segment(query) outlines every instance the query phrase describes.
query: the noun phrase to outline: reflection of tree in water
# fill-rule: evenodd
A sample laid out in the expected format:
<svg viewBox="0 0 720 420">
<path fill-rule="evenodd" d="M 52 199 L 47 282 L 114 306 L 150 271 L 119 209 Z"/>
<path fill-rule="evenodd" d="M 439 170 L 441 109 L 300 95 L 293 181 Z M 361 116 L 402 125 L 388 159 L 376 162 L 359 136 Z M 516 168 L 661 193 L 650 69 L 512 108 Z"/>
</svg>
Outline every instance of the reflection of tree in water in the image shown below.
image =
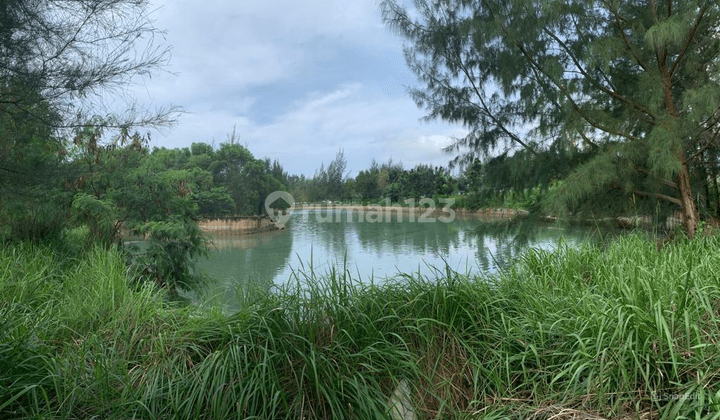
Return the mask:
<svg viewBox="0 0 720 420">
<path fill-rule="evenodd" d="M 439 221 L 420 223 L 416 219 L 413 223 L 409 221 L 406 214 L 401 222 L 394 218 L 390 223 L 385 221 L 373 223 L 365 222 L 349 224 L 349 229 L 353 230 L 357 236 L 362 249 L 379 253 L 394 253 L 400 248 L 411 250 L 415 253 L 423 255 L 445 255 L 457 249 L 460 245 L 459 228 L 452 223 L 443 223 Z"/>
<path fill-rule="evenodd" d="M 596 241 L 608 234 L 616 234 L 612 229 L 599 227 L 591 228 L 565 224 L 554 224 L 542 222 L 534 218 L 530 217 L 524 219 L 487 221 L 477 224 L 472 230 L 469 236 L 475 240 L 477 264 L 485 271 L 504 268 L 514 263 L 528 248 L 541 248 L 545 249 L 554 248 L 563 243 L 571 245 L 590 240 Z"/>
<path fill-rule="evenodd" d="M 344 255 L 348 246 L 346 237 L 347 227 L 347 217 L 345 211 L 337 210 L 319 210 L 311 212 L 307 215 L 308 219 L 308 223 L 303 224 L 305 228 L 310 230 L 315 237 L 318 238 L 317 243 L 327 250 L 328 255 Z"/>
<path fill-rule="evenodd" d="M 345 224 L 345 228 L 354 232 L 362 248 L 379 254 L 385 253 L 392 254 L 402 249 L 418 255 L 428 255 L 445 256 L 464 248 L 475 249 L 474 254 L 479 268 L 484 271 L 493 271 L 511 264 L 529 248 L 534 247 L 548 248 L 555 247 L 563 241 L 569 244 L 575 244 L 597 235 L 593 230 L 583 227 L 544 223 L 532 218 L 509 220 L 488 219 L 484 220 L 473 219 L 457 219 L 450 223 L 443 223 L 439 221 L 428 223 L 409 222 L 406 216 L 403 221 L 372 223 L 365 222 Z"/>
<path fill-rule="evenodd" d="M 219 304 L 234 312 L 238 309 L 244 300 L 252 300 L 257 294 L 267 292 L 275 284 L 274 279 L 286 266 L 290 259 L 292 247 L 292 235 L 286 230 L 274 232 L 248 235 L 225 235 L 213 237 L 213 248 L 208 259 L 199 261 L 198 266 L 206 271 L 210 279 L 207 287 L 195 297 L 201 302 L 210 302 Z"/>
<path fill-rule="evenodd" d="M 255 292 L 265 292 L 272 288 L 281 274 L 287 274 L 287 269 L 297 255 L 303 258 L 299 264 L 307 265 L 312 251 L 316 270 L 318 261 L 340 268 L 345 254 L 350 264 L 349 268 L 354 276 L 353 265 L 358 264 L 358 280 L 372 276 L 375 267 L 387 274 L 391 274 L 393 264 L 401 265 L 403 272 L 413 271 L 412 265 L 426 267 L 422 261 L 430 261 L 443 271 L 445 256 L 455 268 L 462 270 L 463 259 L 469 259 L 467 263 L 470 270 L 492 271 L 510 264 L 530 247 L 555 247 L 563 236 L 568 244 L 573 245 L 590 237 L 593 233 L 586 227 L 576 228 L 540 223 L 536 220 L 526 219 L 510 222 L 458 218 L 450 223 L 435 222 L 429 223 L 409 222 L 406 214 L 403 220 L 369 222 L 365 217 L 361 223 L 356 213 L 349 223 L 346 212 L 327 221 L 327 211 L 319 220 L 313 212 L 309 214 L 305 222 L 302 214 L 295 215 L 285 230 L 271 233 L 232 237 L 216 238 L 210 261 L 199 262 L 215 280 L 198 299 L 202 302 L 210 299 L 232 310 L 237 309 L 249 295 L 251 300 Z M 295 262 L 294 270 L 303 269 Z M 323 273 L 324 268 L 316 272 Z"/>
</svg>

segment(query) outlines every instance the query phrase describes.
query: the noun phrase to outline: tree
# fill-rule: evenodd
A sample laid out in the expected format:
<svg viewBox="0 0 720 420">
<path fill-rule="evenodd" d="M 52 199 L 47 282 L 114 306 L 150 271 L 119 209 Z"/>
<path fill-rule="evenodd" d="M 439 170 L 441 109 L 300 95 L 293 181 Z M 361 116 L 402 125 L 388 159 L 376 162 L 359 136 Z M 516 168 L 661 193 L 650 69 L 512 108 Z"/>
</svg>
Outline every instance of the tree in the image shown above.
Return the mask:
<svg viewBox="0 0 720 420">
<path fill-rule="evenodd" d="M 327 167 L 322 163 L 320 168 L 316 171 L 313 177 L 310 190 L 311 201 L 324 200 L 339 200 L 346 196 L 345 188 L 347 179 L 346 170 L 347 161 L 342 150 L 339 150 L 334 158 Z"/>
<path fill-rule="evenodd" d="M 226 216 L 234 212 L 235 205 L 225 186 L 216 186 L 212 174 L 209 169 L 216 158 L 214 151 L 211 146 L 203 143 L 193 143 L 190 148 L 176 149 L 154 148 L 147 160 L 154 162 L 153 164 L 159 171 L 182 170 L 187 172 L 190 186 L 190 197 L 198 206 L 200 215 L 210 217 Z"/>
<path fill-rule="evenodd" d="M 271 175 L 283 185 L 287 185 L 289 176 L 287 172 L 283 168 L 280 162 L 276 159 L 272 161 L 268 158 L 265 158 L 265 164 L 267 169 L 270 175 Z"/>
<path fill-rule="evenodd" d="M 336 200 L 343 198 L 345 182 L 347 177 L 345 172 L 347 164 L 347 160 L 344 156 L 343 150 L 339 150 L 333 160 L 328 166 L 327 171 L 327 176 L 326 193 L 328 198 Z"/>
<path fill-rule="evenodd" d="M 125 128 L 166 125 L 172 121 L 176 108 L 162 108 L 152 112 L 140 113 L 138 107 L 130 103 L 124 111 L 105 107 L 103 99 L 114 93 L 119 93 L 139 76 L 150 76 L 169 62 L 169 47 L 155 45 L 154 40 L 161 32 L 153 26 L 149 13 L 149 2 L 145 0 L 5 0 L 0 7 L 0 76 L 4 85 L 0 95 L 0 103 L 6 104 L 56 129 L 86 125 L 89 116 L 105 114 L 104 125 Z M 47 120 L 42 113 L 34 111 L 37 93 L 60 115 L 60 121 Z"/>
<path fill-rule="evenodd" d="M 401 183 L 401 179 L 404 172 L 403 166 L 401 162 L 396 163 L 390 158 L 387 162 L 380 165 L 380 170 L 378 178 L 378 181 L 384 197 L 389 199 L 394 202 L 400 201 L 402 199 L 401 194 L 402 187 Z"/>
<path fill-rule="evenodd" d="M 188 169 L 177 169 L 168 164 L 168 157 L 184 155 L 183 151 L 155 150 L 153 154 L 148 154 L 146 148 L 130 145 L 123 147 L 107 146 L 92 152 L 84 148 L 84 159 L 80 153 L 71 164 L 82 168 L 83 173 L 72 186 L 75 194 L 70 211 L 74 226 L 87 228 L 85 239 L 76 234 L 77 242 L 110 246 L 121 243 L 121 233 L 123 229 L 131 234 L 145 236 L 145 245 L 128 253 L 130 265 L 134 267 L 141 279 L 151 281 L 167 289 L 173 295 L 180 289 L 188 290 L 198 286 L 201 279 L 194 270 L 195 260 L 206 253 L 205 238 L 197 223 L 199 202 L 196 193 L 210 188 L 211 174 L 198 168 Z"/>
<path fill-rule="evenodd" d="M 355 180 L 355 189 L 362 199 L 369 200 L 374 200 L 380 198 L 382 193 L 379 182 L 380 167 L 376 160 L 372 159 L 370 168 L 359 172 Z"/>
<path fill-rule="evenodd" d="M 235 204 L 235 214 L 256 214 L 260 197 L 259 191 L 254 186 L 253 178 L 256 178 L 264 165 L 258 163 L 249 150 L 235 142 L 222 143 L 216 154 L 216 159 L 211 165 L 210 170 L 214 174 L 215 184 L 226 187 Z"/>
<path fill-rule="evenodd" d="M 62 185 L 68 174 L 63 167 L 65 159 L 61 152 L 64 148 L 62 139 L 58 138 L 48 126 L 39 123 L 24 112 L 8 104 L 0 103 L 0 241 L 11 238 L 22 240 L 38 241 L 49 238 L 59 239 L 63 226 L 62 221 L 63 213 L 58 210 L 69 205 L 69 197 L 63 196 Z M 34 112 L 42 115 L 49 120 L 55 120 L 56 116 L 45 101 L 38 95 L 35 99 Z"/>
<path fill-rule="evenodd" d="M 264 160 L 256 159 L 248 149 L 234 141 L 221 144 L 209 169 L 213 174 L 215 185 L 225 188 L 234 201 L 236 214 L 249 215 L 261 214 L 264 210 L 265 199 L 270 193 L 284 189 L 283 184 L 272 176 L 270 172 L 272 168 L 268 166 Z M 235 138 L 235 134 L 228 138 L 231 140 Z"/>
<path fill-rule="evenodd" d="M 121 145 L 131 139 L 140 139 L 131 132 L 144 126 L 163 127 L 173 122 L 178 108 L 168 107 L 152 111 L 143 111 L 130 102 L 124 110 L 107 108 L 103 103 L 121 103 L 114 96 L 139 76 L 147 76 L 160 69 L 169 59 L 169 48 L 154 45 L 153 38 L 160 33 L 153 25 L 148 13 L 148 2 L 143 0 L 6 0 L 0 3 L 0 223 L 11 226 L 10 233 L 16 239 L 42 240 L 62 230 L 64 217 L 72 201 L 72 196 L 62 185 L 78 181 L 78 166 L 67 164 L 73 159 L 72 152 L 78 141 L 88 141 L 83 147 L 98 159 L 100 135 L 78 136 L 78 131 L 101 133 L 103 128 L 117 128 L 115 139 Z"/>
<path fill-rule="evenodd" d="M 456 163 L 469 162 L 477 157 L 520 148 L 537 157 L 554 148 L 565 161 L 576 161 L 553 198 L 568 209 L 587 199 L 602 203 L 601 195 L 643 198 L 664 202 L 680 209 L 688 236 L 693 237 L 698 221 L 696 185 L 710 182 L 702 173 L 716 173 L 717 159 L 707 161 L 707 150 L 717 147 L 720 129 L 720 4 L 710 0 L 671 1 L 594 1 L 576 0 L 539 2 L 532 0 L 414 0 L 416 14 L 408 11 L 393 0 L 382 2 L 386 22 L 411 43 L 405 50 L 406 60 L 424 86 L 410 91 L 415 101 L 429 111 L 428 117 L 463 123 L 469 130 L 468 135 L 457 140 L 450 150 L 463 151 Z M 543 170 L 542 160 L 531 159 L 536 170 Z M 587 155 L 587 159 L 577 159 L 577 154 Z"/>
<path fill-rule="evenodd" d="M 289 175 L 287 181 L 288 190 L 294 198 L 296 202 L 308 202 L 314 200 L 312 189 L 312 180 L 307 178 L 303 175 Z M 283 200 L 279 200 L 278 202 Z"/>
</svg>

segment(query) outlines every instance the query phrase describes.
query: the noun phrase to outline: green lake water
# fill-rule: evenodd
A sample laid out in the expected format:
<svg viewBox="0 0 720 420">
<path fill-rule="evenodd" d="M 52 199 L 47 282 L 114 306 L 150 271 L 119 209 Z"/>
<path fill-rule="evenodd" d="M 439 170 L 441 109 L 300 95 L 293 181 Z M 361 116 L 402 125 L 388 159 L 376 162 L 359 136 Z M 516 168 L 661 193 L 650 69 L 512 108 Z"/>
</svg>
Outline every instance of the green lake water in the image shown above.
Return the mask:
<svg viewBox="0 0 720 420">
<path fill-rule="evenodd" d="M 573 229 L 544 224 L 517 226 L 506 222 L 457 217 L 448 223 L 438 220 L 409 220 L 407 213 L 400 219 L 396 213 L 384 220 L 371 219 L 342 210 L 306 210 L 294 212 L 285 229 L 261 234 L 213 237 L 213 248 L 208 259 L 197 263 L 213 279 L 206 289 L 193 300 L 223 305 L 229 309 L 237 308 L 238 297 L 249 290 L 264 291 L 295 281 L 299 272 L 327 273 L 334 269 L 340 272 L 347 270 L 354 281 L 379 283 L 400 273 L 419 273 L 432 277 L 439 269 L 444 271 L 446 266 L 461 273 L 491 273 L 510 263 L 531 247 L 550 249 L 564 243 L 573 246 L 579 243 L 600 236 L 592 229 Z"/>
</svg>

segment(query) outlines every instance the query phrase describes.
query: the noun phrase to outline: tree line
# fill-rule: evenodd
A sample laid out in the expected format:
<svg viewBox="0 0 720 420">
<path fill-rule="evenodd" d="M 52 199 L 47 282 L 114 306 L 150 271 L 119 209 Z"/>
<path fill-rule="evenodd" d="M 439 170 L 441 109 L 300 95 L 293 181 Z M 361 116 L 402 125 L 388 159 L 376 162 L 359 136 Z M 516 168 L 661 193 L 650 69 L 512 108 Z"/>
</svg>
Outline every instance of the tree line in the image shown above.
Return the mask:
<svg viewBox="0 0 720 420">
<path fill-rule="evenodd" d="M 381 201 L 400 202 L 410 199 L 429 197 L 447 196 L 457 192 L 458 180 L 447 167 L 419 164 L 410 169 L 405 169 L 402 164 L 391 159 L 381 164 L 373 159 L 369 168 L 361 170 L 353 177 L 346 171 L 347 161 L 341 149 L 327 167 L 323 164 L 312 177 L 292 175 L 287 178 L 287 186 L 296 201 L 303 202 L 338 201 L 368 203 L 377 203 Z"/>
</svg>

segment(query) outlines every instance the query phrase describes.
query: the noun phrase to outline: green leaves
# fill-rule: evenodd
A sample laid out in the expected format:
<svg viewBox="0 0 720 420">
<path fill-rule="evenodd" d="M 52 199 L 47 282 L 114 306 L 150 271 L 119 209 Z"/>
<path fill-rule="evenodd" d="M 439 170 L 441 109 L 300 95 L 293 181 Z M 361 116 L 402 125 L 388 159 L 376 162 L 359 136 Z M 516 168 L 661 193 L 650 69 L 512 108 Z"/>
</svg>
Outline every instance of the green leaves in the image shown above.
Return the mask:
<svg viewBox="0 0 720 420">
<path fill-rule="evenodd" d="M 106 246 L 120 243 L 121 227 L 128 233 L 142 236 L 148 240 L 143 246 L 131 250 L 127 258 L 141 279 L 154 282 L 174 294 L 179 289 L 190 289 L 198 285 L 201 277 L 194 271 L 194 261 L 205 253 L 205 240 L 197 225 L 199 197 L 195 194 L 213 189 L 211 173 L 198 168 L 186 169 L 176 169 L 167 164 L 175 154 L 169 153 L 146 154 L 144 150 L 137 150 L 132 143 L 124 147 L 105 148 L 99 149 L 94 153 L 90 173 L 84 174 L 82 183 L 76 183 L 78 189 L 71 208 L 75 225 L 87 226 L 91 244 L 100 243 Z M 216 196 L 207 197 L 222 203 L 222 191 L 216 191 Z M 77 165 L 85 165 L 81 160 Z"/>
<path fill-rule="evenodd" d="M 248 149 L 236 143 L 223 143 L 215 154 L 208 170 L 213 174 L 215 185 L 224 187 L 234 203 L 233 213 L 240 215 L 258 215 L 262 210 L 265 198 L 274 191 L 283 189 L 283 184 L 271 174 L 271 165 L 263 160 L 256 159 Z M 275 168 L 276 172 L 282 170 Z"/>
<path fill-rule="evenodd" d="M 133 264 L 139 271 L 141 279 L 152 281 L 162 287 L 166 287 L 171 294 L 175 294 L 178 289 L 185 290 L 194 290 L 202 284 L 203 278 L 195 270 L 195 262 L 197 258 L 206 255 L 206 239 L 196 223 L 175 215 L 163 221 L 146 222 L 138 228 L 138 233 L 144 235 L 148 240 L 142 250 L 137 250 L 132 255 Z"/>
<path fill-rule="evenodd" d="M 455 162 L 468 163 L 478 156 L 491 163 L 493 157 L 528 151 L 534 156 L 527 162 L 534 179 L 542 179 L 541 173 L 548 170 L 543 154 L 554 149 L 567 148 L 570 139 L 577 153 L 602 155 L 597 162 L 608 162 L 618 150 L 622 156 L 614 165 L 600 165 L 610 173 L 593 172 L 591 184 L 581 174 L 592 167 L 582 168 L 571 152 L 560 165 L 579 168 L 577 172 L 564 171 L 563 186 L 583 193 L 569 196 L 601 197 L 611 188 L 625 191 L 626 211 L 630 208 L 631 190 L 650 200 L 659 199 L 674 205 L 681 201 L 689 220 L 697 218 L 694 203 L 678 197 L 696 197 L 701 193 L 674 179 L 687 169 L 695 184 L 709 188 L 707 173 L 718 173 L 719 161 L 701 157 L 702 151 L 720 146 L 720 87 L 717 32 L 720 25 L 720 4 L 707 1 L 670 2 L 671 8 L 637 0 L 604 2 L 518 0 L 510 2 L 495 0 L 415 0 L 414 14 L 393 0 L 382 2 L 386 22 L 408 42 L 405 52 L 408 64 L 423 85 L 411 92 L 417 103 L 428 111 L 428 119 L 438 118 L 464 125 L 469 134 L 458 139 L 451 149 L 460 153 Z M 619 144 L 624 147 L 602 147 Z M 687 226 L 690 235 L 695 228 Z"/>
<path fill-rule="evenodd" d="M 674 121 L 669 120 L 664 124 L 659 124 L 655 126 L 648 136 L 647 152 L 649 165 L 649 169 L 655 174 L 666 179 L 673 179 L 681 168 L 681 163 L 678 157 L 678 151 L 682 150 L 682 140 L 681 133 Z"/>
<path fill-rule="evenodd" d="M 585 163 L 579 165 L 566 177 L 558 188 L 553 189 L 544 202 L 545 210 L 553 214 L 560 214 L 565 213 L 568 208 L 573 209 L 579 204 L 588 199 L 588 197 L 596 193 L 598 189 L 607 189 L 612 184 L 618 180 L 616 166 L 618 162 L 617 158 L 610 153 L 602 153 L 593 157 Z"/>
<path fill-rule="evenodd" d="M 720 107 L 720 86 L 713 84 L 709 84 L 699 88 L 687 89 L 684 93 L 681 102 L 682 107 L 688 114 L 687 116 L 689 121 L 696 125 L 704 124 L 707 120 L 711 120 Z"/>
<path fill-rule="evenodd" d="M 76 195 L 73 201 L 71 208 L 76 223 L 85 224 L 90 229 L 91 243 L 97 243 L 106 245 L 110 245 L 118 240 L 118 232 L 119 226 L 116 225 L 118 218 L 118 214 L 117 209 L 109 199 L 102 200 L 92 195 L 81 192 Z"/>
<path fill-rule="evenodd" d="M 647 43 L 655 50 L 667 49 L 680 47 L 690 32 L 692 21 L 692 14 L 693 10 L 683 9 L 678 13 L 657 22 L 646 31 L 644 37 Z"/>
</svg>

